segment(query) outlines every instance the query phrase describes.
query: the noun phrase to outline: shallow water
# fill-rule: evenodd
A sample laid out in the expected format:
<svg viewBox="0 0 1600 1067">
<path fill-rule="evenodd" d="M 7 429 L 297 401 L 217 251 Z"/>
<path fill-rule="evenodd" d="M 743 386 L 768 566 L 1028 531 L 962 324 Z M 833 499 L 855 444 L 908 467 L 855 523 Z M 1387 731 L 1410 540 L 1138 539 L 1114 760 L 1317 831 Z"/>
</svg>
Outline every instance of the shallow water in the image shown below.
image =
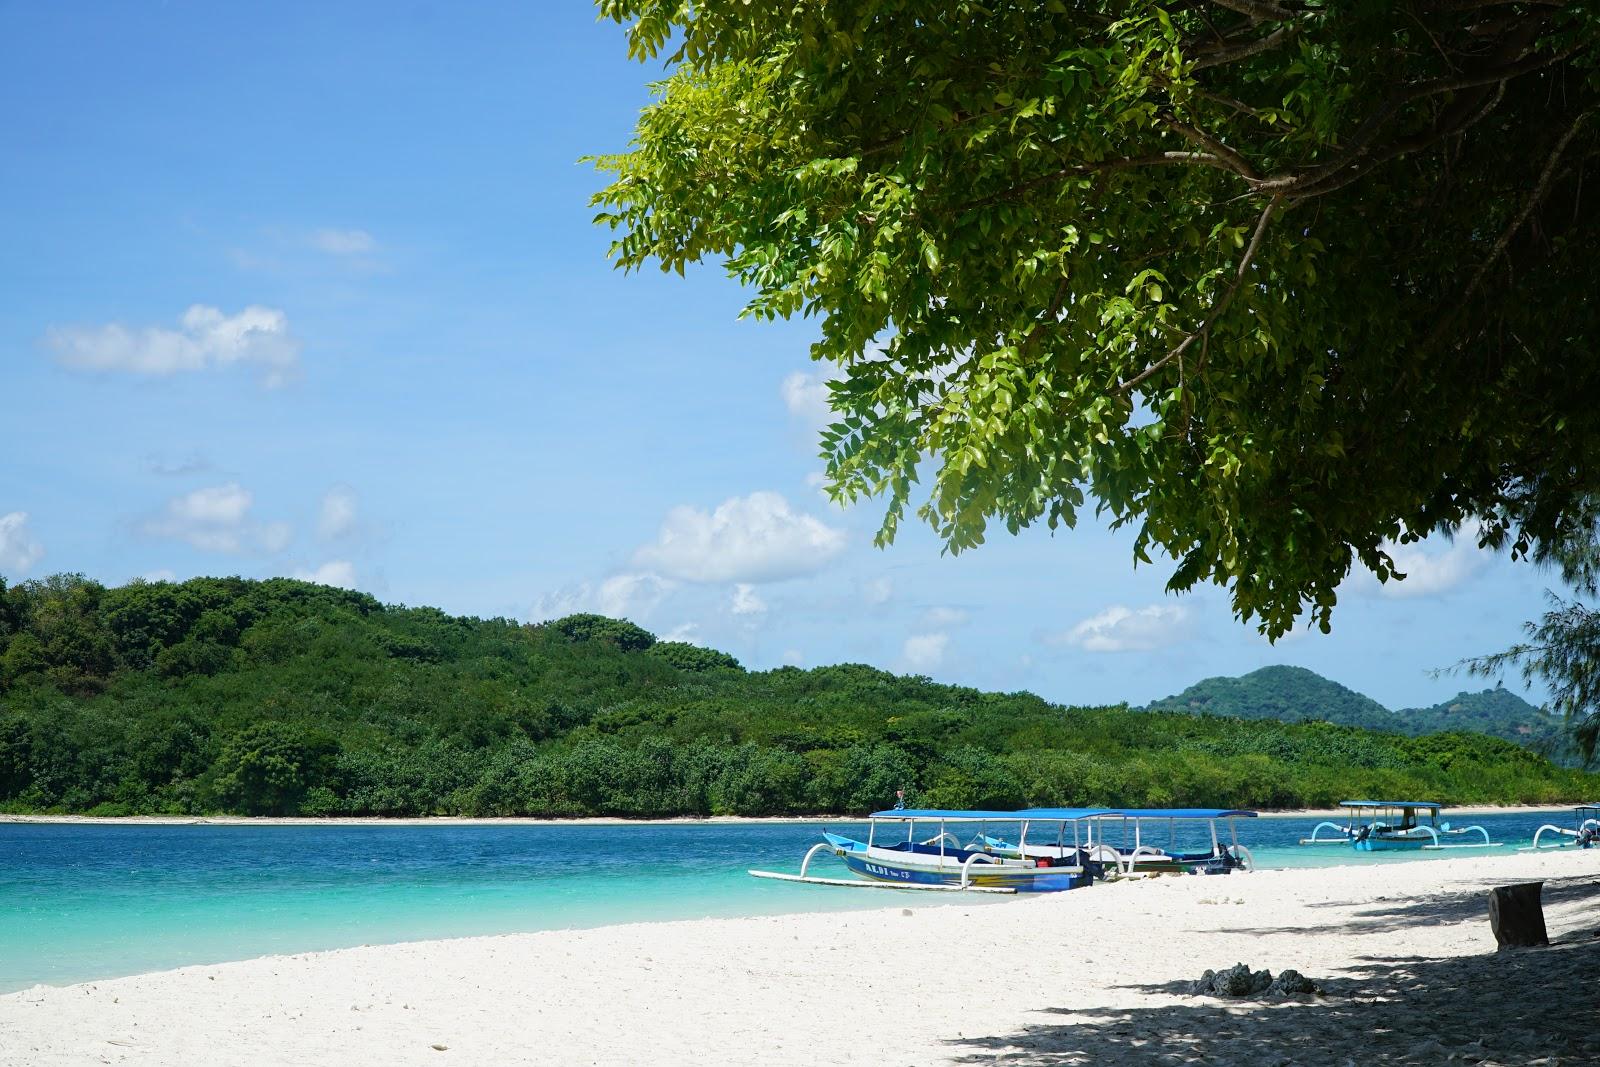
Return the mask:
<svg viewBox="0 0 1600 1067">
<path fill-rule="evenodd" d="M 752 879 L 747 867 L 793 871 L 825 824 L 784 824 L 219 826 L 0 824 L 0 992 L 259 956 L 436 938 L 607 925 L 625 922 L 949 903 L 944 894 L 843 890 Z M 1318 820 L 1265 818 L 1239 821 L 1239 837 L 1262 867 L 1389 863 L 1510 854 L 1544 822 L 1568 825 L 1566 812 L 1457 817 L 1455 825 L 1483 824 L 1501 849 L 1357 854 L 1347 846 L 1297 847 Z M 834 860 L 821 859 L 812 873 L 847 877 Z M 1185 848 L 1210 843 L 1192 827 L 1176 843 Z M 832 830 L 866 833 L 863 823 L 829 823 Z M 1147 843 L 1167 844 L 1164 830 L 1145 834 Z"/>
</svg>

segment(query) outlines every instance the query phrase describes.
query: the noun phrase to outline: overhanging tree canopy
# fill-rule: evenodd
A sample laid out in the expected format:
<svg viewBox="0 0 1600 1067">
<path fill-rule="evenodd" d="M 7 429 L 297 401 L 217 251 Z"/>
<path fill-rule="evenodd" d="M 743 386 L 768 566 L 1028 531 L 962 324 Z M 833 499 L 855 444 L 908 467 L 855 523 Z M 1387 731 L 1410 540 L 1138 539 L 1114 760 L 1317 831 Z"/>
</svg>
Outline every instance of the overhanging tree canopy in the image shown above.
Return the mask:
<svg viewBox="0 0 1600 1067">
<path fill-rule="evenodd" d="M 831 400 L 840 419 L 823 437 L 833 493 L 886 498 L 885 542 L 911 504 L 955 552 L 982 542 L 988 524 L 1072 526 L 1089 493 L 1117 524 L 1136 528 L 1139 559 L 1158 549 L 1177 561 L 1168 586 L 1183 591 L 1206 579 L 1230 586 L 1236 613 L 1278 636 L 1307 610 L 1326 628 L 1338 584 L 1358 561 L 1385 579 L 1394 575 L 1382 544 L 1480 520 L 1483 542 L 1519 550 L 1566 536 L 1575 501 L 1600 488 L 1600 307 L 1590 259 L 1600 243 L 1591 170 L 1600 151 L 1600 4 L 1592 0 L 1197 0 L 1161 3 L 1138 0 L 599 0 L 601 14 L 625 24 L 635 57 L 665 56 L 669 70 L 627 153 L 597 160 L 613 181 L 598 197 L 621 266 L 675 269 L 713 257 L 754 290 L 747 315 L 821 317 L 814 358 L 838 364 Z"/>
</svg>

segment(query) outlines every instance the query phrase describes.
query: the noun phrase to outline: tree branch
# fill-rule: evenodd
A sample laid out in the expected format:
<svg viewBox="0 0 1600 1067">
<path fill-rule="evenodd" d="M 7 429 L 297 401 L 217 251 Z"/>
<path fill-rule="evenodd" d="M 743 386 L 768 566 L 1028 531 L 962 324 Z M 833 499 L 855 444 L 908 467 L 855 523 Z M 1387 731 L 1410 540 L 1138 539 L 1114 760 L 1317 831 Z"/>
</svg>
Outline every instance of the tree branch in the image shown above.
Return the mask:
<svg viewBox="0 0 1600 1067">
<path fill-rule="evenodd" d="M 1259 219 L 1249 243 L 1241 259 L 1234 279 L 1199 327 L 1165 355 L 1133 378 L 1118 385 L 1116 392 L 1125 394 L 1145 382 L 1174 359 L 1179 358 L 1199 338 L 1206 336 L 1227 308 L 1242 284 L 1270 223 L 1285 198 L 1280 193 L 1269 200 Z"/>
<path fill-rule="evenodd" d="M 1263 37 L 1254 39 L 1238 45 L 1222 47 L 1197 53 L 1192 68 L 1197 71 L 1234 62 L 1275 48 L 1299 34 L 1299 26 L 1284 26 Z"/>
<path fill-rule="evenodd" d="M 1553 148 L 1532 191 L 1519 212 L 1497 240 L 1489 255 L 1483 260 L 1463 296 L 1461 303 L 1465 304 L 1474 295 L 1493 265 L 1505 251 L 1512 239 L 1548 191 L 1561 157 L 1584 123 L 1594 112 L 1590 109 L 1579 113 Z"/>
<path fill-rule="evenodd" d="M 1561 52 L 1548 55 L 1525 55 L 1517 61 L 1487 70 L 1417 83 L 1390 98 L 1362 123 L 1339 157 L 1305 174 L 1269 179 L 1262 183 L 1261 189 L 1290 189 L 1298 200 L 1324 192 L 1320 185 L 1343 177 L 1339 172 L 1360 161 L 1370 152 L 1373 139 L 1404 105 L 1434 95 L 1494 84 L 1563 62 L 1579 51 L 1582 46 L 1574 46 Z M 1339 181 L 1337 188 L 1349 182 Z"/>
<path fill-rule="evenodd" d="M 1248 180 L 1254 182 L 1261 180 L 1261 175 L 1245 158 L 1232 148 L 1199 130 L 1185 124 L 1168 114 L 1162 114 L 1160 119 L 1164 125 L 1186 138 L 1207 149 L 1211 153 L 1230 164 L 1232 169 Z"/>
<path fill-rule="evenodd" d="M 1592 108 L 1577 115 L 1553 148 L 1532 190 L 1520 210 L 1500 236 L 1488 255 L 1481 263 L 1459 300 L 1455 302 L 1448 314 L 1439 319 L 1422 344 L 1424 352 L 1433 349 L 1454 325 L 1487 276 L 1488 272 L 1505 251 L 1513 238 L 1548 191 L 1561 157 L 1584 123 L 1594 113 Z"/>
<path fill-rule="evenodd" d="M 1250 17 L 1255 20 L 1284 20 L 1294 17 L 1295 12 L 1263 0 L 1208 0 L 1213 4 Z"/>
</svg>

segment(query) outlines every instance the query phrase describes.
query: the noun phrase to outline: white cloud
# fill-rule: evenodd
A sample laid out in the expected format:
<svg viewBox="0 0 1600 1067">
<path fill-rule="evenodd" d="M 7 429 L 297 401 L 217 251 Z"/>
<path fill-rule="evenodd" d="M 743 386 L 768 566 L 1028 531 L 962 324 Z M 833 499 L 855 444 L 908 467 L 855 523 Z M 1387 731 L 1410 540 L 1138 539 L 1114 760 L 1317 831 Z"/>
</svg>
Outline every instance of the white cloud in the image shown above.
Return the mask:
<svg viewBox="0 0 1600 1067">
<path fill-rule="evenodd" d="M 329 490 L 322 498 L 317 534 L 324 540 L 337 540 L 351 536 L 358 529 L 358 500 L 352 487 L 340 485 Z"/>
<path fill-rule="evenodd" d="M 181 477 L 214 471 L 216 467 L 206 458 L 197 452 L 191 452 L 188 456 L 177 460 L 170 460 L 158 455 L 147 456 L 145 460 L 146 468 L 150 473 L 164 477 Z"/>
<path fill-rule="evenodd" d="M 904 643 L 902 651 L 902 659 L 913 670 L 924 671 L 935 669 L 942 663 L 949 644 L 949 635 L 944 633 L 929 633 L 909 636 Z"/>
<path fill-rule="evenodd" d="M 331 560 L 312 570 L 297 570 L 293 576 L 298 579 L 318 584 L 352 589 L 356 588 L 356 579 L 355 568 L 351 562 L 343 560 Z"/>
<path fill-rule="evenodd" d="M 26 512 L 16 511 L 0 516 L 0 567 L 19 574 L 24 573 L 43 557 L 44 549 L 34 538 L 28 527 L 28 516 Z"/>
<path fill-rule="evenodd" d="M 667 632 L 659 636 L 659 640 L 685 643 L 703 646 L 703 642 L 699 635 L 699 625 L 690 621 L 680 624 Z"/>
<path fill-rule="evenodd" d="M 1394 598 L 1424 597 L 1444 593 L 1469 580 L 1487 565 L 1493 554 L 1478 547 L 1479 524 L 1474 521 L 1463 525 L 1453 540 L 1431 551 L 1424 547 L 1425 541 L 1403 545 L 1386 541 L 1382 547 L 1393 559 L 1396 572 L 1406 575 L 1404 579 L 1377 583 L 1375 576 L 1365 571 L 1367 589 L 1376 583 L 1384 596 Z"/>
<path fill-rule="evenodd" d="M 771 492 L 755 492 L 744 498 L 731 498 L 709 513 L 690 506 L 675 507 L 666 515 L 656 540 L 635 552 L 634 564 L 669 578 L 698 583 L 771 582 L 816 573 L 845 549 L 845 534 L 808 515 L 794 511 L 782 495 Z"/>
<path fill-rule="evenodd" d="M 1191 620 L 1191 612 L 1184 606 L 1157 604 L 1135 609 L 1114 605 L 1079 623 L 1066 633 L 1047 639 L 1054 644 L 1066 644 L 1092 652 L 1149 651 L 1177 643 L 1187 638 Z"/>
<path fill-rule="evenodd" d="M 735 586 L 731 600 L 730 609 L 731 613 L 736 616 L 758 616 L 766 613 L 768 606 L 765 601 L 757 595 L 753 586 L 746 583 L 740 583 Z"/>
<path fill-rule="evenodd" d="M 533 622 L 545 621 L 577 613 L 595 613 L 616 618 L 640 619 L 648 616 L 674 587 L 673 583 L 651 573 L 625 573 L 612 576 L 597 583 L 582 582 L 540 597 L 535 603 L 531 615 Z"/>
<path fill-rule="evenodd" d="M 51 327 L 44 340 L 61 364 L 79 370 L 114 371 L 161 377 L 236 364 L 255 365 L 268 387 L 278 387 L 290 381 L 298 370 L 301 342 L 290 334 L 287 318 L 282 311 L 253 305 L 230 317 L 215 307 L 196 304 L 184 312 L 178 329 L 155 327 L 131 328 L 115 323 L 99 326 Z"/>
<path fill-rule="evenodd" d="M 310 235 L 310 244 L 318 250 L 331 255 L 346 256 L 370 254 L 376 250 L 377 243 L 371 234 L 361 229 L 320 229 Z"/>
<path fill-rule="evenodd" d="M 784 405 L 791 415 L 811 425 L 820 427 L 831 422 L 835 416 L 828 404 L 830 394 L 826 376 L 804 372 L 794 372 L 783 379 L 780 389 Z"/>
<path fill-rule="evenodd" d="M 937 606 L 925 611 L 922 620 L 922 625 L 934 629 L 942 629 L 964 625 L 969 619 L 968 612 L 962 609 L 948 606 Z"/>
<path fill-rule="evenodd" d="M 892 579 L 886 576 L 871 580 L 865 584 L 862 590 L 863 599 L 871 606 L 881 606 L 888 603 L 893 597 L 894 592 Z"/>
<path fill-rule="evenodd" d="M 176 581 L 176 575 L 173 570 L 165 568 L 162 568 L 147 572 L 139 576 L 141 580 L 148 582 L 172 582 Z"/>
<path fill-rule="evenodd" d="M 805 658 L 801 649 L 790 648 L 785 650 L 781 658 L 781 662 L 785 665 L 799 667 L 804 666 Z"/>
<path fill-rule="evenodd" d="M 292 538 L 292 528 L 284 522 L 259 522 L 250 516 L 254 495 L 235 482 L 222 485 L 202 488 L 169 499 L 161 513 L 145 521 L 143 531 L 151 536 L 181 540 L 200 550 L 234 554 L 257 551 L 273 554 L 285 549 Z"/>
</svg>

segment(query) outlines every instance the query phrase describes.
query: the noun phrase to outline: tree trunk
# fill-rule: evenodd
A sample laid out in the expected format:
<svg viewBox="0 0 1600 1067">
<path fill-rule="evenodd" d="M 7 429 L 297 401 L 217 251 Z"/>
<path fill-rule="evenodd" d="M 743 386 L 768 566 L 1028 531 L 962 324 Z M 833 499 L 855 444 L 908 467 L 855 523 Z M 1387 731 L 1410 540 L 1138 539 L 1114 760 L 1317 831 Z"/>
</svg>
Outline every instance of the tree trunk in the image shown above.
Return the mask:
<svg viewBox="0 0 1600 1067">
<path fill-rule="evenodd" d="M 1514 947 L 1549 945 L 1541 898 L 1543 882 L 1531 882 L 1493 888 L 1490 892 L 1488 904 L 1491 927 L 1497 942 L 1498 950 Z"/>
</svg>

